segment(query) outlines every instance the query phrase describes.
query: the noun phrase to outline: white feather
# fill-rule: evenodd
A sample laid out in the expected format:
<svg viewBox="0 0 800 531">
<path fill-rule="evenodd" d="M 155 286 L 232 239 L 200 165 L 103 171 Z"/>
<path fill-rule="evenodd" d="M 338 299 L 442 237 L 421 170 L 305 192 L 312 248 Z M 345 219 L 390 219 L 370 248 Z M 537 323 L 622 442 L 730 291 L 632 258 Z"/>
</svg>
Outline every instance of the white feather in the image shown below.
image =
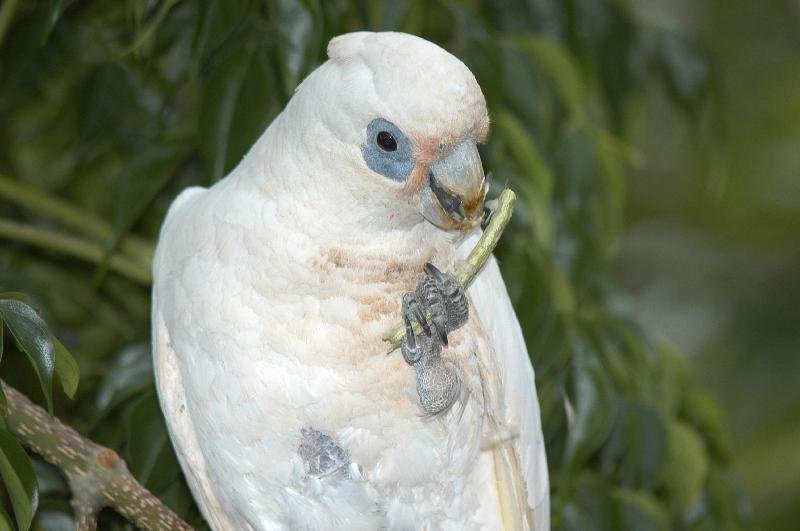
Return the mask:
<svg viewBox="0 0 800 531">
<path fill-rule="evenodd" d="M 549 529 L 549 481 L 544 439 L 541 426 L 540 409 L 536 392 L 534 373 L 519 322 L 514 311 L 498 266 L 494 256 L 490 258 L 468 291 L 473 311 L 477 313 L 495 353 L 504 408 L 499 417 L 504 423 L 504 431 L 496 434 L 497 440 L 489 440 L 493 450 L 503 447 L 505 441 L 510 440 L 519 463 L 527 495 L 527 506 L 532 511 L 536 531 Z M 463 259 L 474 246 L 479 236 L 472 233 L 460 247 L 459 254 Z"/>
</svg>

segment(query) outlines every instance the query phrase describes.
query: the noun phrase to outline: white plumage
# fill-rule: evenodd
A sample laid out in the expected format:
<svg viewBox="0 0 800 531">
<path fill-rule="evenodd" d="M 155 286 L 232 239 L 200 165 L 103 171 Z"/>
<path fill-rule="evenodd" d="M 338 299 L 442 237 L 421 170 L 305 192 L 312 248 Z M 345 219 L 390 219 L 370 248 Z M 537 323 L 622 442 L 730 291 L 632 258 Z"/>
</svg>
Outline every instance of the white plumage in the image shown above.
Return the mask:
<svg viewBox="0 0 800 531">
<path fill-rule="evenodd" d="M 394 33 L 356 33 L 335 38 L 328 47 L 330 59 L 303 82 L 289 104 L 230 175 L 209 189 L 191 188 L 177 197 L 165 221 L 154 262 L 153 327 L 155 371 L 162 408 L 184 473 L 205 516 L 214 529 L 549 529 L 547 469 L 533 374 L 521 332 L 496 264 L 492 258 L 469 289 L 470 322 L 452 333 L 444 355 L 458 366 L 463 391 L 457 405 L 433 418 L 422 415 L 412 370 L 397 351 L 389 355 L 381 334 L 399 322 L 401 296 L 414 288 L 427 261 L 450 271 L 474 244 L 480 230 L 449 216 L 434 199 L 428 179 L 441 160 L 467 161 L 451 157 L 457 146 L 482 140 L 488 132 L 488 117 L 481 91 L 467 67 L 442 49 L 416 37 Z M 413 171 L 400 180 L 395 166 L 369 160 L 367 126 L 377 118 L 388 120 L 413 143 Z M 468 203 L 466 190 L 478 195 L 474 166 L 441 178 L 450 191 L 463 195 L 468 215 L 481 205 Z M 308 444 L 324 447 L 323 441 L 341 452 L 319 472 L 308 458 Z"/>
</svg>

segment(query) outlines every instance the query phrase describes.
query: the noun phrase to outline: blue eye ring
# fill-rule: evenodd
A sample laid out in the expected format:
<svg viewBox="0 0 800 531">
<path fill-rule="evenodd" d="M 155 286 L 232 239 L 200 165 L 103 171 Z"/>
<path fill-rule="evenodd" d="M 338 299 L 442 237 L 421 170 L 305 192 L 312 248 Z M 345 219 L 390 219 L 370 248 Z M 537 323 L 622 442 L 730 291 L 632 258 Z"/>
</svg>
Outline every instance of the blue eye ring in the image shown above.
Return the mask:
<svg viewBox="0 0 800 531">
<path fill-rule="evenodd" d="M 415 165 L 414 148 L 412 141 L 398 126 L 383 118 L 375 118 L 367 126 L 365 133 L 365 140 L 361 147 L 362 155 L 368 168 L 377 173 L 392 180 L 402 182 L 408 179 Z"/>
</svg>

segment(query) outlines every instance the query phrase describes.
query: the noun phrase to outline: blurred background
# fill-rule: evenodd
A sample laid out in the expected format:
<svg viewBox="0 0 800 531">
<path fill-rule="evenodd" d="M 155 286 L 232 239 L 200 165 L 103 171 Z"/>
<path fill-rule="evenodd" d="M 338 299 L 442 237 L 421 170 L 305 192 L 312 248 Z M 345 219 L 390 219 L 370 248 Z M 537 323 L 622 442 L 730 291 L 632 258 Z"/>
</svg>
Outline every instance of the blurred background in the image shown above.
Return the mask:
<svg viewBox="0 0 800 531">
<path fill-rule="evenodd" d="M 521 198 L 497 254 L 525 333 L 537 377 L 550 468 L 554 529 L 795 529 L 800 511 L 800 247 L 800 3 L 795 0 L 590 0 L 420 1 L 210 0 L 30 1 L 4 0 L 0 5 L 0 291 L 23 291 L 54 333 L 73 352 L 82 374 L 74 401 L 55 391 L 55 413 L 91 438 L 120 451 L 139 480 L 200 529 L 204 526 L 177 468 L 154 396 L 149 347 L 149 263 L 157 232 L 170 201 L 186 185 L 208 185 L 226 174 L 284 105 L 299 81 L 323 60 L 328 38 L 347 31 L 396 29 L 424 36 L 451 51 L 473 70 L 486 95 L 493 122 L 492 139 L 481 152 L 498 188 L 508 183 Z M 72 529 L 68 489 L 57 471 L 33 455 L 40 497 L 35 529 Z M 0 377 L 43 403 L 37 375 L 7 333 Z M 101 529 L 127 529 L 119 516 L 103 513 Z M 0 515 L 13 512 L 5 493 Z"/>
<path fill-rule="evenodd" d="M 688 359 L 696 378 L 720 402 L 733 435 L 733 468 L 753 503 L 754 520 L 766 529 L 790 529 L 797 520 L 800 499 L 800 388 L 794 383 L 800 375 L 800 109 L 800 2 L 640 2 L 641 16 L 683 31 L 708 55 L 709 88 L 703 104 L 695 113 L 675 113 L 664 90 L 649 85 L 635 142 L 645 155 L 646 163 L 632 172 L 626 208 L 626 226 L 617 263 L 619 277 L 634 297 L 639 317 L 645 327 L 678 348 Z"/>
</svg>

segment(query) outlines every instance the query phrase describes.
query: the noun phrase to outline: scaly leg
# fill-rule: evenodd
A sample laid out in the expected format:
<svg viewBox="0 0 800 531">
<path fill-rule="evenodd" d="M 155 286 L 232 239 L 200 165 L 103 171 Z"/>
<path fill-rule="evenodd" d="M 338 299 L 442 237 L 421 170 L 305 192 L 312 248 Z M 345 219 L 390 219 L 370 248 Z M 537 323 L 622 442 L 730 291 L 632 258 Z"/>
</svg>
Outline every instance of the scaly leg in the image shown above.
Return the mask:
<svg viewBox="0 0 800 531">
<path fill-rule="evenodd" d="M 403 298 L 402 311 L 407 334 L 401 345 L 401 351 L 407 363 L 415 367 L 417 375 L 417 389 L 421 405 L 429 414 L 434 415 L 448 410 L 458 397 L 460 390 L 460 381 L 457 368 L 453 363 L 441 357 L 442 345 L 448 345 L 448 334 L 466 323 L 468 316 L 468 305 L 463 288 L 453 277 L 443 272 L 428 262 L 424 267 L 425 273 L 414 293 L 406 293 Z M 418 322 L 424 333 L 415 334 L 413 327 L 414 322 Z M 432 333 L 426 314 L 430 314 L 430 320 L 436 333 Z"/>
</svg>

